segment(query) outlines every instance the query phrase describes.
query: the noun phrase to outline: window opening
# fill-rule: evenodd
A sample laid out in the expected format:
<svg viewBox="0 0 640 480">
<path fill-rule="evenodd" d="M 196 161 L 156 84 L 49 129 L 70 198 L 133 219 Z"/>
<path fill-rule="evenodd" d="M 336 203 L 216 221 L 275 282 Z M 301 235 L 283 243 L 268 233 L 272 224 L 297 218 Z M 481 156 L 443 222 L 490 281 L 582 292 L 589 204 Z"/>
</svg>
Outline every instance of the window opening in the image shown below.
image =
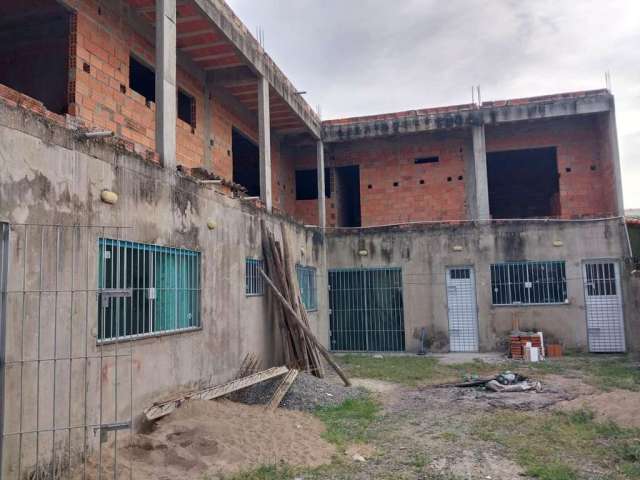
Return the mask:
<svg viewBox="0 0 640 480">
<path fill-rule="evenodd" d="M 102 341 L 126 337 L 131 337 L 200 327 L 200 253 L 190 250 L 111 239 L 99 239 L 98 289 L 129 289 L 132 296 L 107 299 L 100 295 L 98 308 L 99 312 L 98 339 Z"/>
</svg>

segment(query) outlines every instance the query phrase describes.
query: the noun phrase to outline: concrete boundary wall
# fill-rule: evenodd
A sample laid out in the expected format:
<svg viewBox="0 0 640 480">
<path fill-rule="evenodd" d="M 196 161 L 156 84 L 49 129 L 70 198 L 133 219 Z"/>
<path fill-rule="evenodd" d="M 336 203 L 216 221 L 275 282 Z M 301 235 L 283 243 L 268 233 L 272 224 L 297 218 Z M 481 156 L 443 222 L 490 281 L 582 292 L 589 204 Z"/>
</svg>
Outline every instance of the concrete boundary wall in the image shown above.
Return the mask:
<svg viewBox="0 0 640 480">
<path fill-rule="evenodd" d="M 516 221 L 450 224 L 422 224 L 352 230 L 335 230 L 327 235 L 328 268 L 375 267 L 402 267 L 406 350 L 416 352 L 420 345 L 416 333 L 424 326 L 432 338 L 448 339 L 447 292 L 445 282 L 446 267 L 461 266 L 474 266 L 478 312 L 480 351 L 491 351 L 504 348 L 506 337 L 512 326 L 512 319 L 516 316 L 522 329 L 542 330 L 551 338 L 561 341 L 568 349 L 587 350 L 587 335 L 582 274 L 582 261 L 590 259 L 614 259 L 622 265 L 626 250 L 622 220 L 618 219 L 585 221 Z M 493 262 L 563 260 L 566 264 L 568 304 L 528 306 L 492 306 L 490 266 Z M 632 300 L 626 302 L 627 344 L 632 347 L 629 324 L 638 322 L 637 310 L 633 311 Z M 448 351 L 448 343 L 440 347 Z M 366 255 L 358 254 L 364 250 Z"/>
<path fill-rule="evenodd" d="M 87 334 L 89 352 L 113 353 L 114 346 L 97 346 L 97 309 L 95 291 L 97 287 L 97 247 L 101 229 L 77 237 L 89 253 L 74 256 L 71 237 L 63 239 L 58 255 L 47 237 L 41 242 L 37 226 L 32 229 L 37 242 L 30 240 L 25 257 L 23 224 L 79 226 L 96 225 L 127 227 L 121 230 L 106 228 L 104 236 L 145 243 L 184 248 L 201 252 L 201 329 L 132 341 L 133 392 L 119 394 L 118 411 L 125 412 L 132 399 L 134 420 L 150 404 L 180 390 L 226 381 L 235 375 L 245 353 L 258 353 L 265 367 L 279 363 L 277 328 L 266 315 L 266 296 L 245 297 L 245 257 L 261 258 L 260 222 L 263 218 L 278 237 L 282 223 L 290 234 L 294 262 L 318 268 L 318 311 L 309 313 L 312 327 L 322 341 L 327 341 L 326 290 L 323 286 L 323 236 L 315 230 L 307 229 L 282 216 L 271 215 L 201 185 L 193 179 L 158 166 L 103 140 L 82 140 L 73 132 L 23 110 L 4 107 L 0 116 L 0 220 L 11 224 L 9 255 L 9 291 L 7 309 L 7 357 L 13 361 L 53 358 L 50 346 L 54 318 L 67 318 L 58 338 L 68 337 L 68 326 L 88 323 L 88 329 L 74 328 L 75 344 L 82 345 Z M 51 366 L 41 362 L 39 369 L 7 369 L 5 419 L 14 419 L 40 405 L 39 426 L 25 420 L 20 428 L 13 420 L 4 433 L 21 428 L 48 428 L 53 415 L 60 425 L 68 421 L 67 403 L 71 412 L 96 411 L 100 403 L 84 399 L 72 373 L 73 391 L 71 397 L 58 393 L 71 391 L 65 362 L 59 362 L 57 399 L 52 398 Z M 34 299 L 27 296 L 26 316 L 22 312 L 23 274 L 26 270 L 26 289 L 43 290 L 37 279 L 41 244 L 45 245 L 44 263 L 59 255 L 61 280 L 73 277 L 70 272 L 90 271 L 88 285 L 73 288 L 84 290 L 88 307 L 75 304 L 72 312 L 60 296 L 60 310 L 49 305 L 39 317 Z M 90 391 L 114 383 L 113 365 L 98 371 L 94 364 L 89 369 Z M 23 442 L 23 474 L 33 459 L 34 443 Z M 119 197 L 113 206 L 100 200 L 103 189 L 116 193 Z M 14 478 L 15 463 L 6 463 L 3 478 Z M 102 406 L 104 412 L 115 408 L 105 396 Z M 40 452 L 52 452 L 51 444 L 44 442 Z M 16 444 L 6 441 L 4 457 Z M 65 347 L 60 343 L 57 355 L 64 356 Z M 58 289 L 69 290 L 70 285 L 60 283 Z M 39 318 L 40 328 L 34 329 L 35 318 Z M 66 437 L 59 435 L 56 442 L 64 442 Z M 30 386 L 20 392 L 19 385 Z"/>
</svg>

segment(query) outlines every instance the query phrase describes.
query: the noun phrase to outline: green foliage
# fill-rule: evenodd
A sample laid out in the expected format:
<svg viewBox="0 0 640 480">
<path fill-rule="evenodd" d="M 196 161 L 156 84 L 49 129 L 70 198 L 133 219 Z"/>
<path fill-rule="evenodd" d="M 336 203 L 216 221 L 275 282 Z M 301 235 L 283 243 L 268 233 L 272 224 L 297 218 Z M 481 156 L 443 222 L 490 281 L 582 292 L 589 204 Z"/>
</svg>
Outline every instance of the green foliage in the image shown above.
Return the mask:
<svg viewBox="0 0 640 480">
<path fill-rule="evenodd" d="M 594 465 L 606 470 L 621 472 L 622 476 L 615 476 L 609 478 L 640 478 L 632 472 L 640 470 L 640 430 L 623 428 L 611 423 L 600 424 L 594 421 L 594 413 L 588 410 L 580 410 L 568 413 L 552 413 L 498 412 L 490 417 L 485 417 L 478 421 L 473 430 L 475 435 L 485 440 L 497 442 L 506 448 L 525 469 L 527 475 L 544 480 L 571 480 L 583 478 L 580 474 L 585 465 Z"/>
<path fill-rule="evenodd" d="M 376 358 L 370 355 L 349 354 L 339 357 L 339 361 L 353 377 L 368 378 L 400 383 L 410 386 L 462 381 L 467 376 L 479 375 L 480 376 L 497 373 L 501 370 L 500 366 L 491 365 L 479 360 L 457 364 L 442 364 L 436 358 L 419 356 L 385 356 L 381 358 Z"/>
<path fill-rule="evenodd" d="M 239 473 L 225 478 L 225 480 L 289 480 L 294 478 L 296 474 L 295 470 L 287 464 L 275 464 L 273 465 L 268 465 L 262 466 L 254 470 Z"/>
<path fill-rule="evenodd" d="M 327 440 L 335 444 L 342 446 L 351 442 L 359 442 L 366 441 L 369 435 L 368 430 L 370 426 L 377 418 L 380 407 L 375 401 L 368 397 L 348 399 L 339 405 L 327 407 L 321 407 L 315 410 L 315 414 L 323 421 L 327 428 L 324 435 Z"/>
</svg>

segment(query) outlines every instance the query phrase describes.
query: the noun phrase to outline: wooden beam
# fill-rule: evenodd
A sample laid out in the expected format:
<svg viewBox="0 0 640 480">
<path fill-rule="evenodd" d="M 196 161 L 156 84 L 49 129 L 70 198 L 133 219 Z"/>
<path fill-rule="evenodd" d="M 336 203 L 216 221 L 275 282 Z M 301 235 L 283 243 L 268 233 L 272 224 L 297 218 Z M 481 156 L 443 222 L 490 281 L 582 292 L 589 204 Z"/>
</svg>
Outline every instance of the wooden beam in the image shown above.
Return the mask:
<svg viewBox="0 0 640 480">
<path fill-rule="evenodd" d="M 264 381 L 287 373 L 290 370 L 285 366 L 280 366 L 271 368 L 243 378 L 233 380 L 227 383 L 191 392 L 179 397 L 163 402 L 156 403 L 143 411 L 148 421 L 152 421 L 167 415 L 187 402 L 191 400 L 211 400 Z"/>
<path fill-rule="evenodd" d="M 330 353 L 317 339 L 308 326 L 303 323 L 299 316 L 273 283 L 263 269 L 259 271 L 273 292 L 275 296 L 296 321 L 298 325 L 309 338 L 316 346 L 325 359 L 341 378 L 346 386 L 351 386 L 351 382 L 341 368 L 333 359 Z"/>
<path fill-rule="evenodd" d="M 280 403 L 297 377 L 299 371 L 296 369 L 290 369 L 288 373 L 283 377 L 282 382 L 278 386 L 272 397 L 267 405 L 266 409 L 270 411 L 277 409 Z"/>
</svg>

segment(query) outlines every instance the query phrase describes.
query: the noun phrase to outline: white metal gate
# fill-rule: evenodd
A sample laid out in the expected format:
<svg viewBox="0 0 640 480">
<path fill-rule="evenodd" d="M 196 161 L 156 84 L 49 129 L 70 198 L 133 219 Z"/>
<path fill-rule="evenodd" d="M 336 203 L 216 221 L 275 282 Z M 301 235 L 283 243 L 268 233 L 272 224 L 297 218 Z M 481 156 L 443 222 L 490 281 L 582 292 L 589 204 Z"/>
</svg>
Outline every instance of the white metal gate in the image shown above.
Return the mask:
<svg viewBox="0 0 640 480">
<path fill-rule="evenodd" d="M 586 262 L 583 267 L 583 274 L 589 348 L 590 352 L 625 352 L 625 340 L 623 314 L 620 284 L 619 266 L 616 262 L 604 260 Z"/>
<path fill-rule="evenodd" d="M 472 267 L 447 268 L 446 278 L 448 309 L 450 352 L 471 352 L 478 351 L 478 333 L 477 312 L 474 271 Z"/>
</svg>

